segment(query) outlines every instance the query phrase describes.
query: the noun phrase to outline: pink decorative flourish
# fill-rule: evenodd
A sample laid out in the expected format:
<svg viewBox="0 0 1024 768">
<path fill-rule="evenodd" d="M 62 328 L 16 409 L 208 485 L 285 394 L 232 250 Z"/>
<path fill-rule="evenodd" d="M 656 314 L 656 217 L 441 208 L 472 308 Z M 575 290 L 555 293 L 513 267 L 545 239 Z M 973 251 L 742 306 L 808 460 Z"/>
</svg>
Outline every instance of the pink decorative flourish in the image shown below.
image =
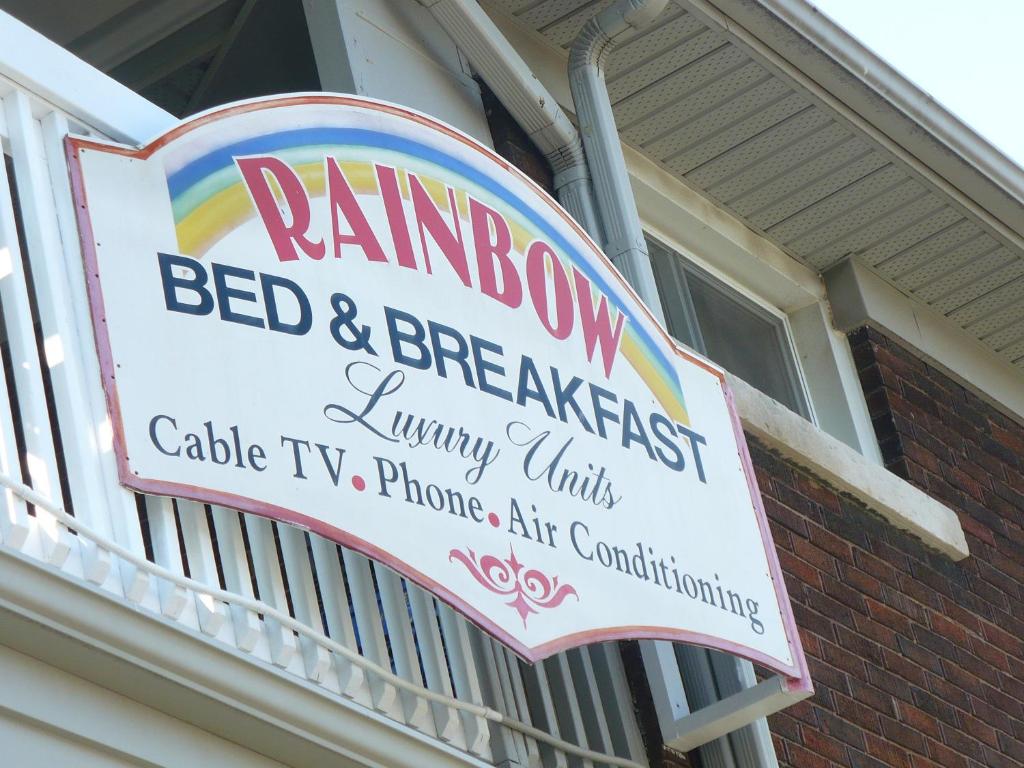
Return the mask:
<svg viewBox="0 0 1024 768">
<path fill-rule="evenodd" d="M 514 551 L 510 546 L 510 557 L 504 560 L 492 555 L 484 555 L 478 559 L 472 549 L 450 551 L 450 561 L 455 560 L 461 562 L 481 585 L 494 593 L 514 597 L 507 604 L 518 612 L 526 628 L 528 615 L 539 612 L 535 608 L 556 608 L 570 595 L 579 600 L 578 594 L 571 584 L 559 584 L 558 576 L 550 577 L 535 569 L 526 569 L 516 558 Z"/>
</svg>

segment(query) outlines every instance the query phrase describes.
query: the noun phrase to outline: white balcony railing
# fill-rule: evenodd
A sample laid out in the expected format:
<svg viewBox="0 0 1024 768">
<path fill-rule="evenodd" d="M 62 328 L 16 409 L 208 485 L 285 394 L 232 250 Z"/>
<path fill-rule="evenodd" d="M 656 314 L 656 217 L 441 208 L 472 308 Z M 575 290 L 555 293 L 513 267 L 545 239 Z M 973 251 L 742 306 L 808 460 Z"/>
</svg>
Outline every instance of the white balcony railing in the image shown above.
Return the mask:
<svg viewBox="0 0 1024 768">
<path fill-rule="evenodd" d="M 188 631 L 247 654 L 254 664 L 269 665 L 461 751 L 468 761 L 527 766 L 638 766 L 646 762 L 617 645 L 598 645 L 561 654 L 535 666 L 525 664 L 443 604 L 384 567 L 297 528 L 231 510 L 178 499 L 137 496 L 118 485 L 85 292 L 85 280 L 63 146 L 68 131 L 134 141 L 167 125 L 172 118 L 7 16 L 0 13 L 0 129 L 6 162 L 0 165 L 0 549 L 13 550 Z M 189 371 L 167 371 L 187 380 Z"/>
</svg>

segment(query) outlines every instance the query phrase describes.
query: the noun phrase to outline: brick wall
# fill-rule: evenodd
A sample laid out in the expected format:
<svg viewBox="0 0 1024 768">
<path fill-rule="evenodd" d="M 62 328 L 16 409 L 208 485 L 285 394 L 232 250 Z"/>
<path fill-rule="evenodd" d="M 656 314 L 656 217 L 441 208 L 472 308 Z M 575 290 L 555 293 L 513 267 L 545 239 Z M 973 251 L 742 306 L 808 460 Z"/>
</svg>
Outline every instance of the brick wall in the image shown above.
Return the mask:
<svg viewBox="0 0 1024 768">
<path fill-rule="evenodd" d="M 852 333 L 850 340 L 887 467 L 957 511 L 966 532 L 972 556 L 955 564 L 752 442 L 751 451 L 816 689 L 815 697 L 769 718 L 780 763 L 795 768 L 879 768 L 886 766 L 918 768 L 1021 767 L 1024 763 L 1024 429 L 897 344 L 871 329 Z"/>
</svg>

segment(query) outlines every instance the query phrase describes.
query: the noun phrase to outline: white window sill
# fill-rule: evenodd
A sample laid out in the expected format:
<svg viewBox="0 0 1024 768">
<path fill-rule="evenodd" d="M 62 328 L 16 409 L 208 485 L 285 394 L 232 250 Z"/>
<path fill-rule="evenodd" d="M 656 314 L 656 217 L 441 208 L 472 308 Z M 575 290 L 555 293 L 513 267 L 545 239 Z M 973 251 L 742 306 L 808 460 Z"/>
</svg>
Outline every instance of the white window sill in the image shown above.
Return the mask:
<svg viewBox="0 0 1024 768">
<path fill-rule="evenodd" d="M 731 374 L 727 374 L 727 380 L 733 391 L 737 408 L 743 427 L 773 449 L 842 493 L 851 495 L 894 526 L 919 538 L 927 544 L 955 561 L 961 560 L 970 555 L 965 535 L 955 512 L 889 471 L 865 458 L 844 443 L 822 431 L 781 404 Z"/>
</svg>

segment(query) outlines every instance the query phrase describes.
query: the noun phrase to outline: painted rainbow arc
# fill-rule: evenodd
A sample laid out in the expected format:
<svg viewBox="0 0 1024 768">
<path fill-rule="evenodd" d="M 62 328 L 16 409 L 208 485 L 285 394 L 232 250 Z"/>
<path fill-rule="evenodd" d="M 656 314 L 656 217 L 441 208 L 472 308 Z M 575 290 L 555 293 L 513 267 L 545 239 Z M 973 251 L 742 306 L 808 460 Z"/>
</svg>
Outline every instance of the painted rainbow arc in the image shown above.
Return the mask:
<svg viewBox="0 0 1024 768">
<path fill-rule="evenodd" d="M 344 127 L 309 127 L 231 139 L 166 174 L 180 252 L 201 258 L 210 248 L 256 213 L 234 161 L 236 157 L 272 154 L 290 165 L 299 175 L 312 198 L 324 194 L 323 156 L 343 148 L 398 153 L 439 167 L 457 175 L 503 202 L 557 248 L 608 300 L 615 309 L 628 317 L 621 344 L 621 352 L 671 418 L 688 425 L 689 419 L 681 386 L 664 344 L 659 344 L 631 309 L 633 302 L 624 288 L 606 280 L 594 264 L 532 206 L 486 174 L 463 161 L 436 148 L 406 138 L 367 129 Z M 349 180 L 358 195 L 379 194 L 372 172 L 361 173 L 354 167 Z M 521 252 L 530 234 L 523 227 L 513 226 L 516 248 Z M 447 207 L 447 200 L 437 200 Z"/>
</svg>

